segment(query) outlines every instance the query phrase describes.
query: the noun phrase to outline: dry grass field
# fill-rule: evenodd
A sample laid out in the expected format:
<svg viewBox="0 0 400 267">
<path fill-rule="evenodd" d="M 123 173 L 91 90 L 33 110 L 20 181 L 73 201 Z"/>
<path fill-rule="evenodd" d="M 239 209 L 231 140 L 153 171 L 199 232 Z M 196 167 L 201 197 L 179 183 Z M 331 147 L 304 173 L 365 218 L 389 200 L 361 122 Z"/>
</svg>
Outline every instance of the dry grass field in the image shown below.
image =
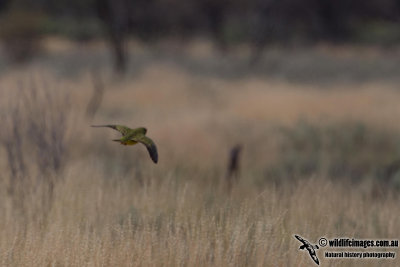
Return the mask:
<svg viewBox="0 0 400 267">
<path fill-rule="evenodd" d="M 400 239 L 400 169 L 394 164 L 400 160 L 400 92 L 398 84 L 400 66 L 393 58 L 400 52 L 350 47 L 337 48 L 321 47 L 287 52 L 271 49 L 262 64 L 253 68 L 245 62 L 245 47 L 228 55 L 219 55 L 205 43 L 200 42 L 184 48 L 167 42 L 150 48 L 135 43 L 131 43 L 131 66 L 126 77 L 114 76 L 110 69 L 107 51 L 101 43 L 79 46 L 62 41 L 50 40 L 45 54 L 24 67 L 0 65 L 0 118 L 2 125 L 0 136 L 0 266 L 315 266 L 307 252 L 298 250 L 300 243 L 292 236 L 296 233 L 315 243 L 320 238 L 352 237 L 360 239 Z M 119 134 L 110 129 L 90 128 L 91 124 L 119 123 L 134 127 L 145 126 L 159 149 L 159 164 L 153 165 L 144 146 L 125 147 L 112 142 Z M 400 266 L 399 256 L 391 260 L 325 259 L 324 248 L 317 252 L 322 266 Z M 239 180 L 228 193 L 225 179 L 229 149 L 238 143 L 243 145 Z M 105 90 L 94 116 L 87 116 L 86 110 L 95 92 L 93 78 Z M 400 252 L 397 247 L 388 251 Z"/>
</svg>

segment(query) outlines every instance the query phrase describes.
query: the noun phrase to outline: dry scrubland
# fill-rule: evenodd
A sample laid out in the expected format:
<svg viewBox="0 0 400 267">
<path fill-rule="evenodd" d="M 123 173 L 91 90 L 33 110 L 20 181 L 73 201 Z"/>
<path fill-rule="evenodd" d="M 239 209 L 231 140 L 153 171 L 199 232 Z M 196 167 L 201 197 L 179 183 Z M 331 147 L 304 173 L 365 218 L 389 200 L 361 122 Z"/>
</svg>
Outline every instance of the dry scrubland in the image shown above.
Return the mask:
<svg viewBox="0 0 400 267">
<path fill-rule="evenodd" d="M 236 57 L 219 55 L 202 44 L 181 50 L 168 44 L 150 49 L 132 43 L 132 68 L 125 79 L 114 77 L 108 68 L 106 50 L 99 44 L 79 48 L 65 42 L 52 41 L 46 53 L 24 68 L 6 68 L 0 65 L 0 111 L 2 122 L 0 160 L 0 265 L 5 266 L 313 266 L 306 252 L 298 252 L 299 242 L 292 237 L 298 233 L 314 243 L 319 237 L 342 237 L 399 239 L 400 235 L 399 191 L 400 183 L 398 170 L 390 171 L 390 165 L 400 159 L 400 140 L 398 122 L 400 115 L 400 91 L 391 77 L 368 72 L 365 62 L 377 67 L 377 73 L 392 66 L 383 64 L 388 54 L 373 49 L 360 51 L 353 48 L 331 49 L 322 47 L 314 51 L 291 51 L 292 63 L 278 50 L 267 55 L 266 63 L 278 65 L 280 69 L 271 68 L 272 77 L 262 75 L 263 67 L 248 69 L 239 52 Z M 90 124 L 119 123 L 131 126 L 146 126 L 150 137 L 156 141 L 159 149 L 159 165 L 151 163 L 144 146 L 123 147 L 109 141 L 119 134 L 109 129 L 93 129 Z M 236 143 L 244 144 L 240 179 L 230 194 L 226 191 L 225 176 L 228 150 Z M 93 92 L 92 77 L 88 69 L 94 69 L 101 77 L 105 90 L 101 104 L 93 119 L 84 114 Z M 325 260 L 320 249 L 318 254 L 323 266 L 399 266 L 399 256 L 394 260 Z M 350 79 L 349 69 L 359 73 L 356 80 Z M 333 73 L 332 81 L 320 68 L 326 64 L 326 74 Z"/>
</svg>

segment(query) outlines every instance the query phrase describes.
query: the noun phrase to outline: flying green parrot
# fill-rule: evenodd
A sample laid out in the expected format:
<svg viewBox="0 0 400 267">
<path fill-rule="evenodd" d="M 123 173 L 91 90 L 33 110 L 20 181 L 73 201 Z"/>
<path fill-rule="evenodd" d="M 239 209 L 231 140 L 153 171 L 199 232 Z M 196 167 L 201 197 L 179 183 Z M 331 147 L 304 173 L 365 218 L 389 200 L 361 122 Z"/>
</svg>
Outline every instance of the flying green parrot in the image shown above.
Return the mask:
<svg viewBox="0 0 400 267">
<path fill-rule="evenodd" d="M 147 131 L 147 129 L 143 127 L 132 129 L 128 127 L 120 125 L 92 125 L 92 127 L 108 127 L 114 129 L 118 131 L 124 136 L 120 139 L 114 139 L 113 141 L 119 142 L 123 145 L 134 145 L 138 143 L 138 142 L 144 144 L 146 147 L 153 162 L 156 163 L 158 162 L 158 154 L 156 146 L 154 142 L 149 138 L 145 136 Z"/>
</svg>

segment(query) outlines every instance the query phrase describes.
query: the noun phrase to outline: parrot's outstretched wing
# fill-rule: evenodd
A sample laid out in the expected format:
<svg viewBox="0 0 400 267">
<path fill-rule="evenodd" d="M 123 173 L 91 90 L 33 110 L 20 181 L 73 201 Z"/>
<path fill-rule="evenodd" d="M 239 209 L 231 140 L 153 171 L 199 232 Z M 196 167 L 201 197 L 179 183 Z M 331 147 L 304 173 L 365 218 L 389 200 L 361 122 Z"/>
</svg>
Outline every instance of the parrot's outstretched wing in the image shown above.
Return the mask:
<svg viewBox="0 0 400 267">
<path fill-rule="evenodd" d="M 116 130 L 122 134 L 122 136 L 125 136 L 129 134 L 133 131 L 131 128 L 121 125 L 92 125 L 92 127 L 108 127 L 113 129 Z"/>
<path fill-rule="evenodd" d="M 157 163 L 158 161 L 158 155 L 157 148 L 154 142 L 149 138 L 143 135 L 138 137 L 132 138 L 132 140 L 139 142 L 145 145 L 148 151 L 150 156 L 154 163 Z"/>
</svg>

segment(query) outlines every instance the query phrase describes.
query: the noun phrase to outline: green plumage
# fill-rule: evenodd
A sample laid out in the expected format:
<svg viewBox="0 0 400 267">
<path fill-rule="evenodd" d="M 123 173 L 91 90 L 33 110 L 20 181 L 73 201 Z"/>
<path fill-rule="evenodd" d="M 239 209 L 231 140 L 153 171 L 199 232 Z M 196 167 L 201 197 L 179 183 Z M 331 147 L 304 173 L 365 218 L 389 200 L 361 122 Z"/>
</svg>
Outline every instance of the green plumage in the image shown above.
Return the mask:
<svg viewBox="0 0 400 267">
<path fill-rule="evenodd" d="M 142 127 L 138 128 L 132 129 L 128 127 L 120 125 L 94 125 L 91 127 L 108 127 L 118 131 L 122 134 L 122 138 L 113 140 L 118 142 L 124 145 L 133 145 L 137 143 L 137 142 L 141 143 L 145 145 L 153 162 L 156 163 L 158 162 L 158 154 L 157 149 L 155 144 L 151 139 L 146 136 L 145 136 L 147 132 L 147 129 Z"/>
</svg>

